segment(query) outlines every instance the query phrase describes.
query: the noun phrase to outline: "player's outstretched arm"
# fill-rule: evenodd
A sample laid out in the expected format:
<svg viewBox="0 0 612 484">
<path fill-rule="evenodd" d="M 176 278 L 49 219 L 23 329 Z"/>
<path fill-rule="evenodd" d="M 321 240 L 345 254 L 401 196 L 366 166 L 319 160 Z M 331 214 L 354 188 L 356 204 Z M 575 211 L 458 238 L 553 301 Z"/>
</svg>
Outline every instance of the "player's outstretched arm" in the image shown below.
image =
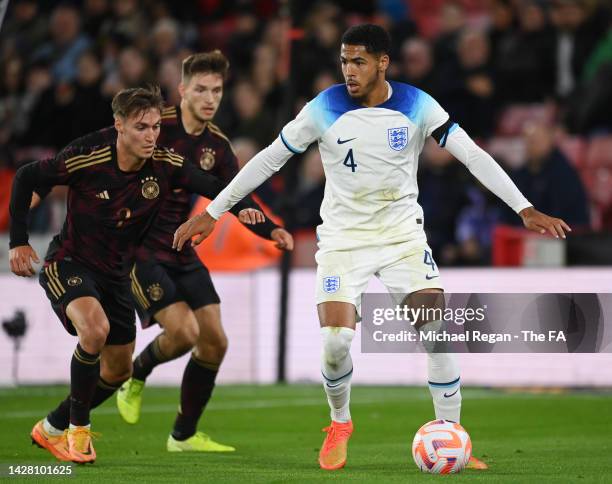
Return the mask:
<svg viewBox="0 0 612 484">
<path fill-rule="evenodd" d="M 280 169 L 288 160 L 293 154 L 284 144 L 279 137 L 273 143 L 253 157 L 218 196 L 217 196 L 207 208 L 208 213 L 213 217 L 217 219 L 258 187 Z"/>
<path fill-rule="evenodd" d="M 551 217 L 536 210 L 532 205 L 523 195 L 510 178 L 493 158 L 475 143 L 462 128 L 456 126 L 446 138 L 444 147 L 454 156 L 467 167 L 472 174 L 488 189 L 501 199 L 521 217 L 526 228 L 543 234 L 547 232 L 556 237 L 565 238 L 565 231 L 571 231 L 570 227 L 561 219 Z"/>
</svg>

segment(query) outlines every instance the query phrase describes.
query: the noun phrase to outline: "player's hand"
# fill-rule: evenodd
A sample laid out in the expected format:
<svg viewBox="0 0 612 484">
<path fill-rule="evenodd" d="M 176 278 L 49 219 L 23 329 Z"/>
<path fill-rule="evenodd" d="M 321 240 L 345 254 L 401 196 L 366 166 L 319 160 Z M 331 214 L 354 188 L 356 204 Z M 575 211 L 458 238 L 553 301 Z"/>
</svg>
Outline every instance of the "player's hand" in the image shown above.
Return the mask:
<svg viewBox="0 0 612 484">
<path fill-rule="evenodd" d="M 244 224 L 253 225 L 264 222 L 265 218 L 264 214 L 260 211 L 252 208 L 248 208 L 240 211 L 238 215 L 238 220 Z"/>
<path fill-rule="evenodd" d="M 191 239 L 195 235 L 199 236 L 191 242 L 192 246 L 197 246 L 213 231 L 216 221 L 207 211 L 205 211 L 191 218 L 180 226 L 175 232 L 173 242 L 173 248 L 178 251 L 182 250 L 184 244 Z"/>
<path fill-rule="evenodd" d="M 294 246 L 294 241 L 292 235 L 287 231 L 283 228 L 275 228 L 271 233 L 271 239 L 276 242 L 275 247 L 279 249 L 288 251 L 292 251 Z"/>
<path fill-rule="evenodd" d="M 565 231 L 571 232 L 571 228 L 561 219 L 549 216 L 543 213 L 538 211 L 533 207 L 529 207 L 519 212 L 525 228 L 543 234 L 547 232 L 557 238 L 561 237 L 566 239 Z"/>
<path fill-rule="evenodd" d="M 19 276 L 26 277 L 30 277 L 34 275 L 35 271 L 32 265 L 32 262 L 39 263 L 40 261 L 34 249 L 29 245 L 24 245 L 22 246 L 15 247 L 9 250 L 9 258 L 10 268 L 13 273 Z"/>
</svg>

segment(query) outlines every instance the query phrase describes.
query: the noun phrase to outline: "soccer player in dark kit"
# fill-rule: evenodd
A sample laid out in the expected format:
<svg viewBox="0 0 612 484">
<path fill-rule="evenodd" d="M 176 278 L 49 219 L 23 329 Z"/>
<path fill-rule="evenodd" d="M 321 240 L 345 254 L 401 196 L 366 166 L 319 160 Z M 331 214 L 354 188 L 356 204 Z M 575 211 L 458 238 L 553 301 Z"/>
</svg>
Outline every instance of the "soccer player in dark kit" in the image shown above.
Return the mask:
<svg viewBox="0 0 612 484">
<path fill-rule="evenodd" d="M 190 248 L 183 254 L 172 250 L 173 233 L 189 216 L 191 208 L 189 194 L 181 190 L 172 194 L 161 208 L 158 220 L 139 251 L 133 277 L 134 296 L 141 319 L 146 322 L 150 320 L 158 322 L 164 330 L 134 359 L 134 373 L 117 394 L 117 403 L 120 414 L 127 423 L 136 423 L 139 419 L 145 381 L 157 365 L 172 360 L 193 351 L 184 371 L 181 387 L 180 404 L 173 430 L 166 440 L 167 451 L 225 452 L 234 451 L 234 447 L 217 443 L 206 434 L 197 430 L 197 424 L 212 394 L 219 369 L 227 349 L 228 341 L 221 323 L 220 300 L 207 269 L 199 259 L 194 249 Z M 196 163 L 197 169 L 216 175 L 226 186 L 238 172 L 238 162 L 228 139 L 212 121 L 221 101 L 229 62 L 219 50 L 191 55 L 183 61 L 180 87 L 181 103 L 166 109 L 162 114 L 161 143 Z M 287 231 L 268 222 L 254 226 L 275 242 L 278 248 L 289 250 L 293 249 L 293 239 Z"/>
<path fill-rule="evenodd" d="M 33 261 L 38 262 L 38 256 L 28 243 L 27 216 L 33 192 L 46 193 L 54 185 L 68 185 L 67 217 L 61 233 L 54 238 L 49 247 L 40 279 L 54 310 L 69 333 L 78 336 L 78 343 L 71 360 L 70 396 L 56 410 L 35 425 L 31 434 L 33 441 L 62 460 L 88 464 L 96 459 L 90 427 L 90 409 L 104 401 L 131 375 L 135 332 L 134 308 L 130 295 L 130 275 L 136 250 L 151 227 L 165 198 L 175 190 L 182 189 L 212 198 L 224 187 L 218 179 L 195 168 L 181 156 L 165 148 L 155 147 L 160 128 L 163 101 L 158 87 L 127 89 L 119 92 L 112 101 L 117 141 L 92 147 L 76 146 L 64 150 L 55 158 L 31 163 L 18 170 L 13 183 L 10 206 L 11 224 L 9 257 L 11 270 L 18 276 L 34 276 Z M 263 214 L 247 205 L 239 208 L 239 219 L 246 223 L 264 222 Z M 69 425 L 65 432 L 49 423 L 55 411 L 69 414 Z"/>
<path fill-rule="evenodd" d="M 136 254 L 136 265 L 131 273 L 133 298 L 144 328 L 156 322 L 164 329 L 135 359 L 133 376 L 125 383 L 117 394 L 117 405 L 122 419 L 131 424 L 139 422 L 145 382 L 156 366 L 182 356 L 191 350 L 191 357 L 184 371 L 181 387 L 180 405 L 172 432 L 167 439 L 166 445 L 169 452 L 232 452 L 234 447 L 217 443 L 206 434 L 196 430 L 198 422 L 212 394 L 219 369 L 227 349 L 228 341 L 221 323 L 220 300 L 207 269 L 190 246 L 179 254 L 171 248 L 174 231 L 189 217 L 191 194 L 184 190 L 174 190 L 162 204 L 156 221 Z M 193 162 L 196 169 L 217 176 L 225 187 L 238 172 L 238 163 L 228 138 L 211 122 L 220 104 L 230 63 L 219 50 L 195 54 L 183 60 L 180 88 L 181 102 L 162 111 L 162 124 L 158 144 L 168 147 L 175 153 L 186 157 L 186 162 Z M 257 234 L 274 240 L 278 249 L 293 250 L 293 240 L 289 232 L 268 221 L 247 227 Z M 73 141 L 74 145 L 90 145 L 115 141 L 118 133 L 112 126 Z M 57 425 L 67 425 L 67 411 L 62 419 L 56 418 Z M 258 205 L 249 198 L 249 206 L 259 209 Z"/>
</svg>

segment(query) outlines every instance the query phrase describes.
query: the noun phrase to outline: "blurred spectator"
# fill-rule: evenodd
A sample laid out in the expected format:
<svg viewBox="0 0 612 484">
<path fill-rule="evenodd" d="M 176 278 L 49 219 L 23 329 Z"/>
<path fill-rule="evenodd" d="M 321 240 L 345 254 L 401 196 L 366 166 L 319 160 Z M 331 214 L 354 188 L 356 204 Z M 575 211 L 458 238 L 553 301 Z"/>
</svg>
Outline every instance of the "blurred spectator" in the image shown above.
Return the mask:
<svg viewBox="0 0 612 484">
<path fill-rule="evenodd" d="M 457 218 L 456 231 L 456 239 L 458 243 L 458 262 L 462 265 L 484 265 L 490 263 L 493 231 L 501 216 L 500 202 L 495 195 L 477 182 L 477 186 L 472 186 L 468 188 L 466 193 L 470 203 L 462 209 Z"/>
<path fill-rule="evenodd" d="M 295 75 L 292 81 L 293 87 L 300 96 L 307 97 L 315 76 L 321 71 L 338 71 L 338 65 L 340 38 L 344 27 L 338 7 L 329 2 L 318 2 L 310 12 L 305 24 L 304 38 L 299 45 L 297 56 L 293 58 Z"/>
<path fill-rule="evenodd" d="M 431 45 L 425 40 L 417 37 L 413 37 L 405 41 L 402 46 L 401 53 L 401 66 L 398 80 L 415 86 L 435 96 L 437 86 L 435 82 L 434 62 Z"/>
<path fill-rule="evenodd" d="M 570 102 L 566 118 L 566 124 L 571 131 L 585 134 L 599 131 L 612 132 L 612 112 L 609 108 L 612 104 L 612 26 L 606 36 L 599 43 L 586 63 L 580 86 Z"/>
<path fill-rule="evenodd" d="M 159 68 L 157 77 L 167 105 L 175 105 L 180 104 L 181 99 L 178 90 L 178 86 L 181 81 L 181 58 L 173 57 L 169 57 L 163 60 Z"/>
<path fill-rule="evenodd" d="M 111 97 L 120 90 L 125 88 L 142 86 L 148 83 L 155 82 L 155 78 L 151 74 L 148 60 L 142 52 L 134 47 L 128 47 L 119 52 L 118 63 L 118 67 L 116 71 L 112 71 L 104 82 L 103 89 L 105 95 Z"/>
<path fill-rule="evenodd" d="M 416 34 L 417 29 L 415 24 L 410 18 L 410 7 L 408 3 L 402 0 L 376 0 L 378 11 L 374 16 L 373 23 L 377 24 L 388 30 L 392 40 L 390 56 L 392 60 L 400 58 L 400 50 L 405 41 Z"/>
<path fill-rule="evenodd" d="M 492 0 L 489 10 L 490 14 L 491 24 L 488 34 L 491 51 L 494 59 L 503 54 L 515 40 L 515 35 L 517 22 L 515 9 L 511 0 Z"/>
<path fill-rule="evenodd" d="M 73 104 L 71 139 L 75 139 L 88 133 L 112 124 L 113 120 L 111 105 L 112 98 L 102 95 L 102 68 L 99 57 L 92 51 L 87 51 L 79 58 L 77 79 L 74 85 L 75 89 Z"/>
<path fill-rule="evenodd" d="M 63 82 L 52 85 L 43 91 L 36 101 L 31 113 L 30 123 L 23 140 L 24 144 L 42 147 L 51 147 L 58 150 L 69 143 L 73 139 L 72 132 L 72 125 L 75 89 L 70 82 Z"/>
<path fill-rule="evenodd" d="M 62 4 L 54 9 L 51 15 L 49 32 L 51 38 L 33 53 L 33 61 L 44 61 L 50 63 L 54 80 L 58 82 L 68 82 L 73 80 L 77 73 L 77 61 L 79 57 L 90 45 L 90 40 L 85 34 L 81 33 L 79 11 L 74 7 L 68 4 Z"/>
<path fill-rule="evenodd" d="M 418 175 L 419 196 L 418 200 L 424 211 L 424 225 L 429 244 L 432 249 L 435 260 L 442 265 L 452 265 L 459 262 L 459 254 L 455 234 L 455 222 L 459 213 L 468 201 L 466 194 L 469 174 L 463 165 L 456 161 L 448 151 L 438 147 L 436 143 L 430 139 L 426 143 L 421 157 Z"/>
<path fill-rule="evenodd" d="M 259 21 L 251 9 L 246 8 L 242 8 L 235 14 L 233 29 L 231 37 L 228 43 L 228 56 L 231 62 L 233 74 L 236 77 L 246 76 L 251 65 L 252 48 L 256 44 L 260 34 L 260 26 Z"/>
<path fill-rule="evenodd" d="M 282 90 L 278 80 L 278 62 L 279 54 L 273 46 L 269 44 L 260 44 L 255 49 L 253 55 L 253 65 L 251 73 L 252 80 L 255 87 L 264 97 L 264 102 L 266 106 L 272 105 L 277 106 L 282 105 Z"/>
<path fill-rule="evenodd" d="M 271 112 L 264 104 L 262 95 L 256 90 L 252 83 L 246 80 L 241 80 L 235 84 L 233 91 L 232 102 L 235 117 L 230 131 L 235 136 L 252 138 L 257 144 L 259 149 L 261 149 L 269 144 L 276 137 L 275 121 Z"/>
<path fill-rule="evenodd" d="M 571 94 L 575 87 L 577 81 L 581 76 L 585 63 L 598 41 L 604 34 L 609 24 L 609 18 L 608 11 L 601 8 L 592 8 L 593 3 L 586 0 L 552 0 L 551 19 L 557 31 L 555 49 L 555 65 L 556 73 L 555 84 L 556 92 L 560 97 L 564 98 Z"/>
<path fill-rule="evenodd" d="M 442 73 L 438 99 L 451 115 L 471 136 L 476 138 L 490 136 L 493 131 L 496 104 L 494 100 L 495 86 L 489 62 L 490 49 L 487 37 L 482 32 L 474 30 L 466 30 L 458 38 L 458 63 L 456 67 L 447 66 L 447 70 Z"/>
<path fill-rule="evenodd" d="M 112 0 L 112 17 L 105 21 L 101 29 L 102 35 L 108 38 L 120 39 L 124 45 L 131 44 L 135 44 L 140 47 L 146 48 L 146 36 L 147 26 L 143 12 L 139 7 L 138 0 Z"/>
<path fill-rule="evenodd" d="M 179 47 L 179 32 L 177 23 L 173 20 L 166 18 L 160 20 L 154 25 L 151 36 L 151 45 L 153 57 L 157 65 L 160 63 L 166 58 L 176 54 Z"/>
<path fill-rule="evenodd" d="M 510 174 L 512 179 L 528 200 L 539 210 L 554 217 L 562 218 L 573 228 L 589 228 L 588 202 L 585 190 L 578 173 L 563 153 L 555 145 L 552 127 L 541 124 L 527 125 L 524 132 L 527 152 L 526 164 L 520 169 Z M 508 208 L 504 206 L 504 218 L 507 223 L 513 225 L 521 225 L 521 220 Z"/>
<path fill-rule="evenodd" d="M 92 51 L 85 51 L 79 58 L 77 64 L 77 76 L 74 82 L 61 82 L 47 87 L 36 100 L 31 111 L 29 126 L 22 143 L 37 146 L 52 147 L 58 149 L 62 148 L 72 140 L 87 133 L 112 124 L 112 112 L 110 106 L 110 98 L 102 94 L 102 72 L 100 62 L 97 56 Z"/>
<path fill-rule="evenodd" d="M 10 142 L 15 134 L 25 129 L 25 125 L 26 119 L 22 116 L 23 110 L 23 63 L 19 58 L 15 57 L 3 64 L 3 68 L 0 72 L 0 144 L 5 145 Z"/>
<path fill-rule="evenodd" d="M 554 80 L 554 32 L 547 23 L 546 15 L 543 6 L 539 3 L 531 1 L 524 4 L 518 13 L 519 28 L 507 31 L 503 34 L 495 30 L 491 32 L 492 56 L 497 85 L 497 99 L 504 103 L 524 103 L 543 102 L 548 97 L 552 97 Z M 509 2 L 496 2 L 504 5 L 504 12 L 512 7 Z M 508 21 L 508 26 L 514 25 L 508 13 Z"/>
<path fill-rule="evenodd" d="M 41 64 L 32 64 L 25 74 L 25 79 L 23 83 L 25 87 L 22 91 L 18 91 L 6 92 L 7 97 L 2 96 L 0 100 L 0 119 L 7 123 L 1 123 L 0 135 L 2 143 L 14 142 L 18 145 L 30 145 L 34 143 L 31 140 L 27 139 L 26 134 L 30 126 L 32 112 L 42 94 L 52 83 L 51 74 L 48 66 L 43 63 Z"/>
<path fill-rule="evenodd" d="M 96 45 L 96 47 L 101 47 L 101 45 L 104 41 L 101 30 L 106 23 L 110 22 L 111 14 L 108 0 L 85 0 L 83 6 L 83 14 L 82 16 L 83 30 Z"/>
<path fill-rule="evenodd" d="M 434 44 L 434 56 L 437 64 L 451 66 L 455 64 L 457 60 L 457 55 L 458 41 L 466 23 L 463 7 L 457 2 L 444 2 L 441 12 L 440 21 L 440 32 Z"/>
<path fill-rule="evenodd" d="M 38 4 L 35 0 L 18 0 L 11 3 L 12 11 L 12 15 L 4 19 L 4 23 L 0 31 L 1 59 L 5 60 L 14 55 L 18 55 L 27 60 L 32 52 L 42 44 L 45 39 L 47 32 L 47 25 L 44 16 L 40 15 Z"/>
</svg>

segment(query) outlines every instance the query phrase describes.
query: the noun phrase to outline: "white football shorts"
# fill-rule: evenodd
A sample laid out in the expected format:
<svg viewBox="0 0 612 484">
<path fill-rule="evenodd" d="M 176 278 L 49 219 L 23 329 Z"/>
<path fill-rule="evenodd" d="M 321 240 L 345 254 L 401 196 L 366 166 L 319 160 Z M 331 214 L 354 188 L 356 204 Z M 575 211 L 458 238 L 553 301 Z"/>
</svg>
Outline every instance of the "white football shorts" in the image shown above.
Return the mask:
<svg viewBox="0 0 612 484">
<path fill-rule="evenodd" d="M 384 246 L 338 251 L 327 249 L 320 249 L 316 254 L 317 267 L 316 288 L 316 304 L 331 301 L 347 302 L 354 305 L 360 315 L 361 295 L 366 289 L 371 276 L 376 276 L 386 287 L 389 293 L 405 296 L 416 291 L 431 288 L 443 288 L 438 268 L 434 261 L 431 250 L 426 241 L 420 240 Z"/>
</svg>

